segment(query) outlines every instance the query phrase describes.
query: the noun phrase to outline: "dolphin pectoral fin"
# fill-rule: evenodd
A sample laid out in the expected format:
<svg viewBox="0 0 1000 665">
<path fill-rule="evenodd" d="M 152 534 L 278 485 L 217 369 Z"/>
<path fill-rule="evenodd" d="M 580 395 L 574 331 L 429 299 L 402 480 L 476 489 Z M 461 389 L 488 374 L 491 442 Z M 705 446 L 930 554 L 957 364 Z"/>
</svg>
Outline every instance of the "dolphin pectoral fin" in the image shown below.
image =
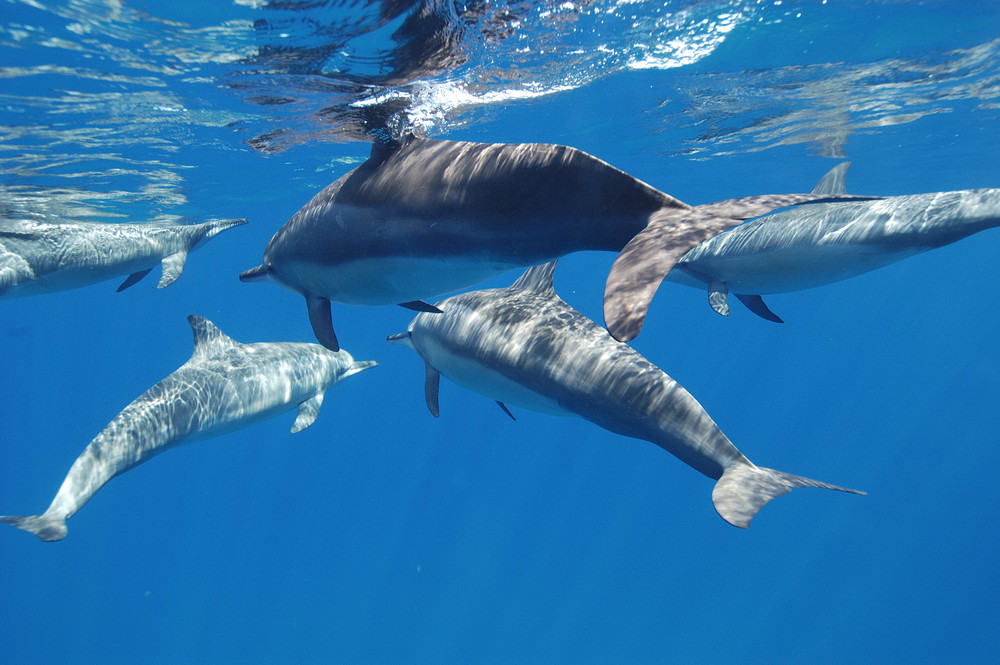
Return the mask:
<svg viewBox="0 0 1000 665">
<path fill-rule="evenodd" d="M 116 292 L 120 292 L 134 285 L 140 281 L 151 272 L 152 268 L 141 271 L 138 271 L 131 274 L 126 278 L 116 290 Z"/>
<path fill-rule="evenodd" d="M 703 212 L 700 207 L 687 210 L 663 209 L 653 216 L 648 226 L 631 240 L 617 257 L 608 275 L 604 296 L 604 316 L 606 327 L 615 339 L 625 342 L 635 338 L 641 330 L 652 298 L 666 275 L 689 250 L 711 237 L 740 223 L 741 218 L 725 217 Z"/>
<path fill-rule="evenodd" d="M 187 257 L 187 250 L 182 250 L 169 255 L 161 260 L 162 272 L 161 277 L 156 288 L 164 288 L 174 282 L 181 274 L 184 268 Z"/>
<path fill-rule="evenodd" d="M 407 309 L 419 312 L 434 313 L 443 313 L 440 309 L 429 303 L 419 300 L 411 301 L 400 303 L 398 305 Z"/>
<path fill-rule="evenodd" d="M 714 311 L 723 316 L 730 316 L 731 312 L 728 305 L 728 287 L 726 283 L 719 280 L 714 280 L 709 284 L 708 291 L 709 304 Z"/>
<path fill-rule="evenodd" d="M 425 361 L 425 382 L 424 386 L 425 400 L 427 406 L 431 414 L 436 418 L 440 417 L 439 404 L 439 396 L 440 374 L 431 364 Z"/>
<path fill-rule="evenodd" d="M 736 298 L 752 312 L 765 319 L 777 323 L 784 323 L 784 321 L 773 312 L 769 308 L 763 300 L 761 296 L 757 295 L 739 294 L 733 294 Z"/>
<path fill-rule="evenodd" d="M 297 416 L 291 428 L 291 433 L 296 433 L 312 425 L 316 419 L 323 401 L 324 393 L 319 393 L 299 404 Z"/>
<path fill-rule="evenodd" d="M 841 487 L 763 467 L 758 467 L 746 462 L 737 462 L 727 468 L 714 487 L 712 497 L 714 505 L 720 516 L 732 525 L 746 529 L 758 511 L 772 499 L 787 493 L 796 488 L 811 487 L 835 490 L 850 493 L 864 495 L 862 491 Z"/>
<path fill-rule="evenodd" d="M 333 327 L 329 299 L 308 294 L 305 297 L 310 321 L 315 337 L 325 347 L 333 351 L 340 351 L 339 343 Z"/>
<path fill-rule="evenodd" d="M 509 409 L 502 401 L 496 400 L 497 405 L 513 420 L 516 421 L 516 418 Z"/>
</svg>

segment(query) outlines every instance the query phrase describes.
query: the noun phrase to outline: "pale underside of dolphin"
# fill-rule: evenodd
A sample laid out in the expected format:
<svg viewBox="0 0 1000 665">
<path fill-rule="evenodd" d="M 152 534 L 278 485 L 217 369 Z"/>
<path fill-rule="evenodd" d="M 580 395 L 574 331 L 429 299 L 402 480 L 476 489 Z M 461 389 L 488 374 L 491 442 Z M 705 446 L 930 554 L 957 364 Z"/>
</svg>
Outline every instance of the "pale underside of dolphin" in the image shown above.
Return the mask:
<svg viewBox="0 0 1000 665">
<path fill-rule="evenodd" d="M 174 282 L 182 273 L 188 254 L 222 231 L 247 223 L 245 219 L 215 220 L 191 225 L 153 222 L 138 224 L 77 221 L 0 220 L 0 298 L 28 296 L 76 288 L 127 275 L 117 291 L 133 286 L 159 264 L 162 270 L 158 288 L 163 288 Z"/>
<path fill-rule="evenodd" d="M 32 516 L 0 516 L 0 520 L 33 533 L 44 541 L 61 540 L 67 533 L 66 520 L 75 513 L 108 481 L 171 447 L 221 435 L 297 407 L 298 413 L 291 431 L 295 433 L 313 424 L 328 388 L 340 380 L 377 364 L 372 361 L 355 361 L 346 351 L 332 352 L 318 344 L 292 343 L 263 343 L 243 344 L 231 339 L 204 317 L 188 316 L 194 335 L 194 351 L 189 361 L 129 404 L 94 438 L 75 462 L 45 513 Z"/>
<path fill-rule="evenodd" d="M 426 361 L 425 400 L 433 416 L 439 414 L 438 389 L 441 374 L 466 388 L 497 400 L 507 413 L 510 404 L 550 414 L 579 416 L 615 433 L 653 442 L 717 482 L 712 495 L 717 512 L 732 525 L 745 528 L 766 502 L 797 487 L 816 487 L 858 493 L 852 490 L 754 465 L 731 443 L 697 401 L 674 380 L 626 344 L 613 340 L 605 330 L 560 300 L 551 285 L 555 263 L 530 268 L 511 288 L 463 293 L 438 303 L 442 314 L 419 313 L 405 333 L 389 337 L 390 342 L 411 347 Z"/>
<path fill-rule="evenodd" d="M 976 189 L 889 197 L 879 200 L 818 203 L 773 213 L 746 223 L 713 237 L 687 253 L 668 276 L 669 281 L 707 289 L 711 308 L 723 315 L 730 315 L 727 296 L 731 292 L 754 312 L 768 320 L 782 322 L 763 302 L 762 295 L 795 291 L 826 285 L 874 270 L 911 256 L 952 243 L 976 233 L 1000 225 L 1000 189 Z"/>
<path fill-rule="evenodd" d="M 512 268 L 540 264 L 578 250 L 619 251 L 648 226 L 657 228 L 658 271 L 665 275 L 676 259 L 708 238 L 749 218 L 783 206 L 823 197 L 812 195 L 758 197 L 693 208 L 595 157 L 571 147 L 543 144 L 493 144 L 427 139 L 411 136 L 396 145 L 375 144 L 367 161 L 317 194 L 274 235 L 265 251 L 263 264 L 240 275 L 243 281 L 271 280 L 305 296 L 311 323 L 318 340 L 330 349 L 339 348 L 330 315 L 330 301 L 356 305 L 399 304 L 422 311 L 435 311 L 422 300 L 470 286 Z"/>
</svg>

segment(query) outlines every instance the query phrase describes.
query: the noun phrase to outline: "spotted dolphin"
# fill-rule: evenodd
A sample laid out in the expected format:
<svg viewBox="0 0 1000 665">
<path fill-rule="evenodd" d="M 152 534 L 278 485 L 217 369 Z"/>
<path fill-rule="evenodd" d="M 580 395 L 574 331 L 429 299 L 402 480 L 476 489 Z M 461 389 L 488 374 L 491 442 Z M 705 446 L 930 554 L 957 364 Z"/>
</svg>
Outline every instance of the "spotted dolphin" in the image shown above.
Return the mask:
<svg viewBox="0 0 1000 665">
<path fill-rule="evenodd" d="M 172 447 L 225 434 L 297 407 L 298 413 L 291 430 L 294 434 L 314 423 L 328 387 L 345 378 L 377 364 L 373 361 L 355 361 L 346 351 L 332 352 L 314 343 L 264 343 L 242 344 L 227 336 L 208 320 L 194 314 L 188 318 L 194 334 L 194 351 L 189 361 L 130 403 L 93 439 L 72 466 L 48 509 L 39 516 L 0 516 L 1 521 L 31 532 L 44 541 L 60 540 L 67 535 L 66 520 L 78 511 L 102 486 L 115 477 Z"/>
<path fill-rule="evenodd" d="M 497 400 L 506 412 L 508 404 L 552 414 L 582 417 L 614 433 L 651 441 L 716 482 L 712 498 L 717 512 L 732 525 L 745 528 L 765 503 L 798 487 L 817 487 L 856 493 L 860 492 L 754 465 L 729 440 L 702 407 L 683 387 L 625 343 L 614 340 L 605 330 L 559 299 L 552 286 L 554 262 L 528 269 L 511 288 L 466 292 L 438 303 L 441 314 L 421 313 L 412 321 L 406 333 L 390 336 L 389 342 L 410 347 L 422 357 L 426 366 L 425 398 L 432 415 L 439 415 L 438 391 L 441 374 L 464 387 Z"/>
<path fill-rule="evenodd" d="M 397 144 L 374 143 L 368 160 L 318 193 L 274 235 L 264 251 L 264 263 L 241 274 L 241 281 L 274 281 L 304 296 L 315 336 L 330 349 L 340 348 L 331 322 L 330 301 L 356 305 L 400 304 L 419 311 L 435 311 L 423 299 L 469 286 L 510 269 L 540 264 L 578 250 L 619 251 L 649 225 L 656 224 L 658 255 L 670 247 L 677 259 L 707 238 L 746 219 L 788 204 L 819 198 L 810 194 L 742 199 L 723 206 L 693 208 L 583 151 L 566 146 L 542 144 L 490 144 L 408 137 Z M 666 274 L 670 266 L 661 261 L 656 268 Z"/>
<path fill-rule="evenodd" d="M 127 275 L 117 291 L 133 286 L 159 264 L 163 268 L 157 288 L 166 287 L 175 281 L 183 270 L 188 254 L 222 231 L 247 223 L 245 219 L 229 219 L 186 225 L 168 222 L 128 223 L 106 223 L 82 221 L 53 222 L 18 219 L 0 219 L 0 298 L 20 297 L 76 288 Z"/>
<path fill-rule="evenodd" d="M 668 275 L 667 280 L 708 290 L 711 308 L 723 315 L 730 315 L 727 295 L 731 292 L 752 311 L 768 320 L 782 322 L 765 303 L 761 295 L 790 292 L 825 285 L 867 272 L 920 253 L 952 243 L 984 230 L 1000 226 L 1000 189 L 973 189 L 967 190 L 887 197 L 881 200 L 820 203 L 777 212 L 751 221 L 713 237 L 688 252 Z"/>
</svg>

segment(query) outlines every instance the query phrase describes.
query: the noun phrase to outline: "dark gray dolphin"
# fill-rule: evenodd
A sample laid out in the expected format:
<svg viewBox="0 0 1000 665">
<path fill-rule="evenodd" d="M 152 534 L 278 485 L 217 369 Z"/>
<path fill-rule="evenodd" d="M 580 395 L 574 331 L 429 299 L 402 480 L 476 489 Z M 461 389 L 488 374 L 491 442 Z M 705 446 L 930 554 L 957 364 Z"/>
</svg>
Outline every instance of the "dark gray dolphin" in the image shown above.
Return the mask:
<svg viewBox="0 0 1000 665">
<path fill-rule="evenodd" d="M 0 298 L 27 296 L 81 287 L 128 274 L 128 278 L 118 287 L 120 291 L 136 283 L 158 265 L 163 269 L 157 288 L 166 287 L 175 281 L 183 270 L 188 254 L 222 231 L 246 223 L 246 219 L 215 220 L 191 225 L 156 222 L 136 224 L 76 221 L 52 222 L 0 219 Z"/>
<path fill-rule="evenodd" d="M 39 516 L 0 516 L 1 521 L 33 533 L 44 541 L 60 540 L 67 534 L 66 520 L 75 513 L 110 479 L 175 446 L 225 434 L 297 407 L 299 412 L 291 430 L 293 434 L 313 424 L 328 388 L 344 378 L 375 365 L 373 361 L 357 362 L 346 351 L 332 352 L 316 344 L 294 343 L 264 343 L 242 344 L 229 337 L 202 316 L 188 316 L 194 335 L 194 351 L 189 361 L 133 401 L 98 434 L 75 461 L 48 509 Z"/>
<path fill-rule="evenodd" d="M 425 399 L 433 415 L 438 416 L 438 387 L 440 374 L 469 389 L 497 400 L 506 411 L 506 403 L 552 414 L 580 416 L 612 432 L 653 442 L 717 482 L 712 495 L 717 512 L 728 522 L 744 529 L 765 503 L 800 486 L 859 492 L 754 465 L 735 448 L 697 401 L 684 388 L 626 344 L 613 340 L 605 330 L 563 302 L 551 287 L 554 263 L 530 268 L 511 288 L 463 293 L 438 303 L 441 314 L 419 313 L 405 333 L 389 337 L 390 342 L 411 347 L 424 359 L 426 368 Z"/>
<path fill-rule="evenodd" d="M 766 319 L 781 322 L 762 300 L 762 294 L 784 293 L 821 286 L 874 270 L 913 255 L 949 244 L 984 230 L 1000 226 L 1000 189 L 975 189 L 888 197 L 880 200 L 812 204 L 774 213 L 751 221 L 711 238 L 683 256 L 667 280 L 708 290 L 710 305 L 719 314 L 730 315 L 726 294 L 731 292 L 754 312 Z"/>
<path fill-rule="evenodd" d="M 421 311 L 433 311 L 422 299 L 466 287 L 513 268 L 536 265 L 578 250 L 618 251 L 647 226 L 656 226 L 658 249 L 672 249 L 674 261 L 709 237 L 746 219 L 785 205 L 822 197 L 815 195 L 762 196 L 695 209 L 579 149 L 545 144 L 491 144 L 425 139 L 411 136 L 396 145 L 375 144 L 367 161 L 317 194 L 276 233 L 265 250 L 263 264 L 241 274 L 242 281 L 271 280 L 305 296 L 314 334 L 329 349 L 339 348 L 331 322 L 330 301 L 356 305 L 400 304 Z M 661 260 L 656 269 L 665 275 L 674 262 Z"/>
</svg>

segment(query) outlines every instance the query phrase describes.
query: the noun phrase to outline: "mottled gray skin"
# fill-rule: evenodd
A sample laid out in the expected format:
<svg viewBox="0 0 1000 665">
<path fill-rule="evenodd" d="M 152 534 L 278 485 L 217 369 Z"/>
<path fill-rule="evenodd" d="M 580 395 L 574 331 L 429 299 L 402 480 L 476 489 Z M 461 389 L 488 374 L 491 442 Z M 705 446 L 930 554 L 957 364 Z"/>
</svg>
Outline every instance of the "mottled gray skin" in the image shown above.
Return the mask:
<svg viewBox="0 0 1000 665">
<path fill-rule="evenodd" d="M 225 335 L 207 319 L 193 315 L 189 317 L 196 345 L 189 361 L 129 404 L 97 435 L 75 461 L 46 513 L 36 516 L 2 516 L 0 520 L 36 534 L 43 541 L 61 540 L 67 534 L 66 519 L 76 513 L 106 482 L 172 447 L 224 434 L 297 407 L 299 412 L 292 428 L 293 434 L 309 426 L 316 418 L 326 390 L 336 382 L 376 364 L 372 361 L 356 362 L 346 351 L 332 352 L 316 344 L 294 343 L 264 343 L 242 344 Z"/>
<path fill-rule="evenodd" d="M 756 466 L 737 450 L 697 401 L 674 380 L 626 344 L 616 341 L 602 328 L 563 302 L 552 289 L 553 263 L 531 268 L 510 288 L 465 293 L 437 303 L 442 314 L 419 314 L 411 323 L 407 333 L 390 337 L 390 342 L 407 345 L 424 358 L 427 367 L 426 398 L 430 411 L 436 415 L 438 372 L 469 389 L 509 404 L 549 413 L 579 416 L 615 433 L 653 442 L 705 475 L 718 480 L 712 497 L 719 515 L 735 526 L 746 527 L 765 502 L 798 486 L 854 491 Z"/>
<path fill-rule="evenodd" d="M 246 223 L 246 219 L 226 219 L 188 225 L 169 223 L 120 224 L 78 221 L 48 222 L 29 220 L 0 220 L 0 298 L 20 297 L 76 288 L 130 274 L 119 290 L 136 283 L 157 265 L 163 266 L 158 288 L 168 286 L 181 274 L 188 254 L 222 231 Z"/>
<path fill-rule="evenodd" d="M 658 249 L 668 249 L 674 258 L 668 261 L 659 253 L 657 267 L 665 275 L 677 258 L 709 237 L 752 216 L 803 200 L 821 198 L 813 195 L 741 199 L 732 206 L 702 207 L 695 209 L 591 155 L 571 147 L 543 144 L 494 144 L 426 139 L 410 136 L 397 146 L 374 145 L 369 160 L 319 193 L 273 236 L 265 251 L 263 264 L 241 274 L 242 281 L 271 280 L 305 296 L 316 338 L 331 349 L 338 348 L 329 315 L 330 301 L 356 305 L 401 304 L 419 308 L 418 301 L 469 286 L 510 269 L 543 263 L 577 250 L 619 251 L 648 226 L 656 225 Z"/>
<path fill-rule="evenodd" d="M 713 237 L 687 253 L 668 276 L 668 280 L 709 290 L 715 310 L 726 316 L 729 312 L 724 299 L 727 291 L 744 296 L 788 292 L 825 285 L 879 268 L 913 255 L 952 243 L 983 230 L 1000 226 L 1000 189 L 967 190 L 889 197 L 880 200 L 810 204 L 761 217 Z"/>
</svg>

